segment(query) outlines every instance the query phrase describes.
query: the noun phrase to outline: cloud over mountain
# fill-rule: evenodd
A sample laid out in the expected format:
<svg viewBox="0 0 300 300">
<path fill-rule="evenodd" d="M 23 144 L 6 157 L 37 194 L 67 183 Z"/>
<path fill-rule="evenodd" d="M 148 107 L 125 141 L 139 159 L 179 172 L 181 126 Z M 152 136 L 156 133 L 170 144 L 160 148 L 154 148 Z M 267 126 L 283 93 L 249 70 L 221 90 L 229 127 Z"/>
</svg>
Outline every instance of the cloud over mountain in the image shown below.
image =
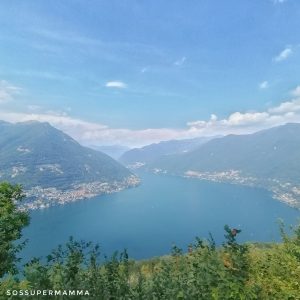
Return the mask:
<svg viewBox="0 0 300 300">
<path fill-rule="evenodd" d="M 49 111 L 40 113 L 31 111 L 25 112 L 6 112 L 2 110 L 0 113 L 0 119 L 11 122 L 17 122 L 33 120 L 44 122 L 48 122 L 54 126 L 62 130 L 83 144 L 88 145 L 104 145 L 121 144 L 135 147 L 158 142 L 165 140 L 191 138 L 199 136 L 204 136 L 251 133 L 256 131 L 291 122 L 300 122 L 300 102 L 299 87 L 297 87 L 290 93 L 295 97 L 283 102 L 264 111 L 249 111 L 243 112 L 237 111 L 232 113 L 225 118 L 220 119 L 213 113 L 209 120 L 202 120 L 188 121 L 186 128 L 147 128 L 143 129 L 113 128 L 97 122 L 92 122 L 73 117 L 65 112 L 57 112 Z"/>
</svg>

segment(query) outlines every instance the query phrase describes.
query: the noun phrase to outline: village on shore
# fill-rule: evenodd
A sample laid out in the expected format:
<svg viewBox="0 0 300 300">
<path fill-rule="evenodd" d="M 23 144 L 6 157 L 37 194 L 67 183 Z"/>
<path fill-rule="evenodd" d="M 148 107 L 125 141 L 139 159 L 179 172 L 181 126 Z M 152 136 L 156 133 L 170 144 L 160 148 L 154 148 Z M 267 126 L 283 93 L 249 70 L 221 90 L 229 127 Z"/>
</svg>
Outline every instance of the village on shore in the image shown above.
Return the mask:
<svg viewBox="0 0 300 300">
<path fill-rule="evenodd" d="M 248 176 L 243 174 L 238 170 L 233 170 L 214 172 L 202 172 L 189 170 L 180 176 L 187 178 L 196 178 L 200 180 L 206 180 L 210 181 L 223 183 L 238 184 L 253 187 L 257 187 L 266 189 L 271 192 L 273 198 L 282 202 L 290 206 L 295 208 L 300 209 L 300 185 L 297 185 L 290 182 L 283 182 L 277 179 L 271 179 L 273 178 L 263 180 L 252 176 Z M 157 168 L 153 168 L 155 169 L 148 170 L 155 174 L 163 174 L 174 175 L 165 170 Z M 141 166 L 139 164 L 138 168 Z"/>
<path fill-rule="evenodd" d="M 140 183 L 140 179 L 134 175 L 130 175 L 130 176 L 121 181 L 106 182 L 98 181 L 91 182 L 85 183 L 75 184 L 69 189 L 64 190 L 55 188 L 56 187 L 44 188 L 37 186 L 33 187 L 29 190 L 25 190 L 25 194 L 26 198 L 20 207 L 21 210 L 30 210 L 43 209 L 48 208 L 55 205 L 62 205 L 84 199 L 88 199 L 97 196 L 114 193 L 124 190 L 124 189 L 138 186 Z"/>
</svg>

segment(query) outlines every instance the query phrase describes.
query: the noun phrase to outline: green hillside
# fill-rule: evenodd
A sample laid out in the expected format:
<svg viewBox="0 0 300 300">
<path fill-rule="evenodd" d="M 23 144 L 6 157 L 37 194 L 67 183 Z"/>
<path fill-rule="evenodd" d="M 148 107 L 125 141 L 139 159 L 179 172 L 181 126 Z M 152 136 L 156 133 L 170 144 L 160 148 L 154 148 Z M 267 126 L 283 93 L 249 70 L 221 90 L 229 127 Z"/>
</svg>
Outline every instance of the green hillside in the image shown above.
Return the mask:
<svg viewBox="0 0 300 300">
<path fill-rule="evenodd" d="M 27 192 L 28 200 L 27 207 L 32 209 L 46 207 L 59 203 L 63 204 L 72 201 L 105 193 L 115 192 L 127 187 L 133 186 L 138 183 L 138 178 L 122 165 L 104 153 L 84 147 L 67 135 L 46 123 L 34 122 L 30 122 L 13 124 L 2 122 L 0 124 L 0 180 L 15 183 L 21 183 Z"/>
<path fill-rule="evenodd" d="M 206 143 L 194 151 L 185 154 L 169 157 L 165 157 L 153 163 L 153 166 L 180 172 L 189 170 L 210 171 L 220 171 L 233 169 L 241 171 L 246 174 L 255 176 L 259 178 L 274 178 L 300 183 L 300 124 L 288 124 L 248 135 L 231 135 L 224 137 L 215 139 Z"/>
<path fill-rule="evenodd" d="M 132 174 L 125 168 L 105 154 L 82 146 L 70 137 L 46 123 L 33 122 L 12 124 L 6 123 L 0 124 L 0 164 L 1 180 L 7 180 L 14 182 L 22 183 L 26 188 L 34 186 L 68 188 L 71 184 L 94 181 L 106 181 L 121 180 Z"/>
</svg>

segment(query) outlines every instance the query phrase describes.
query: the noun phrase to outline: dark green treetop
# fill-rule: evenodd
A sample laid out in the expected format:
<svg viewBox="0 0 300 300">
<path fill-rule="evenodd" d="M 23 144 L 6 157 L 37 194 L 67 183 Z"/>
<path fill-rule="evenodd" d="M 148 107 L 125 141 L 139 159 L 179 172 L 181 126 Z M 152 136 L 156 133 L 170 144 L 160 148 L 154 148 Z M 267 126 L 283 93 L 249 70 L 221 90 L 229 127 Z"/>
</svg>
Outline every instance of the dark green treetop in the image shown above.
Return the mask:
<svg viewBox="0 0 300 300">
<path fill-rule="evenodd" d="M 28 213 L 23 211 L 19 211 L 17 207 L 17 202 L 21 201 L 24 197 L 21 186 L 19 185 L 12 185 L 5 182 L 0 184 L 0 278 L 7 273 L 15 273 L 16 271 L 17 254 L 23 247 L 25 242 L 21 243 L 17 245 L 13 242 L 21 238 L 21 232 L 23 228 L 29 224 L 29 217 Z"/>
</svg>

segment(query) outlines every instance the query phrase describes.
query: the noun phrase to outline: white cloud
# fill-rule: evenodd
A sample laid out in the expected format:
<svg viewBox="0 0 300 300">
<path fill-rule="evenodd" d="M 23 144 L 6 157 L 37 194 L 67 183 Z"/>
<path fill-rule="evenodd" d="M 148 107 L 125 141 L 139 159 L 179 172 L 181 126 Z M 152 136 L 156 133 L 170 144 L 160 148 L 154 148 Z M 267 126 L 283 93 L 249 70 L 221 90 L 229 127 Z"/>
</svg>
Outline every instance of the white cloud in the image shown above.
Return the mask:
<svg viewBox="0 0 300 300">
<path fill-rule="evenodd" d="M 300 113 L 300 85 L 298 86 L 289 93 L 295 98 L 287 101 L 285 101 L 283 102 L 277 106 L 269 109 L 268 112 L 272 114 L 284 114 L 292 112 L 295 113 Z"/>
<path fill-rule="evenodd" d="M 298 86 L 293 90 L 291 91 L 291 95 L 295 97 L 300 97 L 300 85 Z"/>
<path fill-rule="evenodd" d="M 217 118 L 211 117 L 209 121 L 200 121 L 188 122 L 187 124 L 190 128 L 190 130 L 197 131 L 199 136 L 200 135 L 233 134 L 234 133 L 238 134 L 245 133 L 253 132 L 257 130 L 261 129 L 261 124 L 263 124 L 270 115 L 266 112 L 248 112 L 244 113 L 238 112 L 234 112 L 224 119 L 217 120 Z"/>
<path fill-rule="evenodd" d="M 21 92 L 21 88 L 18 87 L 11 84 L 4 80 L 0 80 L 0 103 L 3 103 L 14 99 L 15 98 L 13 97 Z"/>
<path fill-rule="evenodd" d="M 265 121 L 269 116 L 270 115 L 266 112 L 250 112 L 244 113 L 236 112 L 232 114 L 231 114 L 227 120 L 224 120 L 224 124 L 228 124 L 230 126 L 250 126 L 253 124 L 258 124 Z"/>
<path fill-rule="evenodd" d="M 300 123 L 300 96 L 297 98 L 283 102 L 276 106 L 268 109 L 267 111 L 259 112 L 235 112 L 231 114 L 226 118 L 218 120 L 217 118 L 211 118 L 207 121 L 196 121 L 187 123 L 188 126 L 199 134 L 209 135 L 224 134 L 244 134 L 256 132 L 256 131 L 284 124 L 290 122 L 295 122 Z"/>
<path fill-rule="evenodd" d="M 176 61 L 174 63 L 175 66 L 180 66 L 184 64 L 187 58 L 184 56 L 183 57 Z"/>
<path fill-rule="evenodd" d="M 260 89 L 268 89 L 269 87 L 269 82 L 268 81 L 264 81 L 260 83 L 259 86 Z"/>
<path fill-rule="evenodd" d="M 84 121 L 79 119 L 70 117 L 65 113 L 50 112 L 44 113 L 19 113 L 3 112 L 0 112 L 0 120 L 11 122 L 24 122 L 33 120 L 43 122 L 48 122 L 52 125 L 68 134 L 83 144 L 87 145 L 120 144 L 135 146 L 139 146 L 168 139 L 174 139 L 181 136 L 188 137 L 185 130 L 167 129 L 169 128 L 148 129 L 134 130 L 123 128 L 114 129 L 102 124 Z"/>
<path fill-rule="evenodd" d="M 127 84 L 123 83 L 125 82 L 119 81 L 108 81 L 110 82 L 106 82 L 105 86 L 109 88 L 117 88 L 121 89 L 123 88 L 127 88 Z"/>
<path fill-rule="evenodd" d="M 211 121 L 217 121 L 218 117 L 214 114 L 211 114 L 211 119 L 210 117 Z"/>
<path fill-rule="evenodd" d="M 292 100 L 284 102 L 283 102 L 279 105 L 277 107 L 271 108 L 268 111 L 269 113 L 274 114 L 285 114 L 290 112 L 294 112 L 300 113 L 300 98 L 297 98 Z"/>
<path fill-rule="evenodd" d="M 293 51 L 291 47 L 286 47 L 284 50 L 279 53 L 279 55 L 277 55 L 274 59 L 275 62 L 280 62 L 285 60 L 290 56 L 292 55 Z"/>
<path fill-rule="evenodd" d="M 32 111 L 28 113 L 17 113 L 0 111 L 0 120 L 11 122 L 19 122 L 33 120 L 44 122 L 48 122 L 54 126 L 62 130 L 80 142 L 85 145 L 98 145 L 121 144 L 135 147 L 165 140 L 189 138 L 200 136 L 204 136 L 234 134 L 245 134 L 250 133 L 291 122 L 295 122 L 300 123 L 300 96 L 296 93 L 298 96 L 290 100 L 285 101 L 264 111 L 234 112 L 224 118 L 219 118 L 214 114 L 211 115 L 209 120 L 199 120 L 188 122 L 186 127 L 181 129 L 167 128 L 152 128 L 135 130 L 124 128 L 113 128 L 99 123 L 86 121 L 69 116 L 66 112 L 58 112 L 50 111 L 42 113 Z M 298 87 L 293 91 L 299 91 Z"/>
</svg>

